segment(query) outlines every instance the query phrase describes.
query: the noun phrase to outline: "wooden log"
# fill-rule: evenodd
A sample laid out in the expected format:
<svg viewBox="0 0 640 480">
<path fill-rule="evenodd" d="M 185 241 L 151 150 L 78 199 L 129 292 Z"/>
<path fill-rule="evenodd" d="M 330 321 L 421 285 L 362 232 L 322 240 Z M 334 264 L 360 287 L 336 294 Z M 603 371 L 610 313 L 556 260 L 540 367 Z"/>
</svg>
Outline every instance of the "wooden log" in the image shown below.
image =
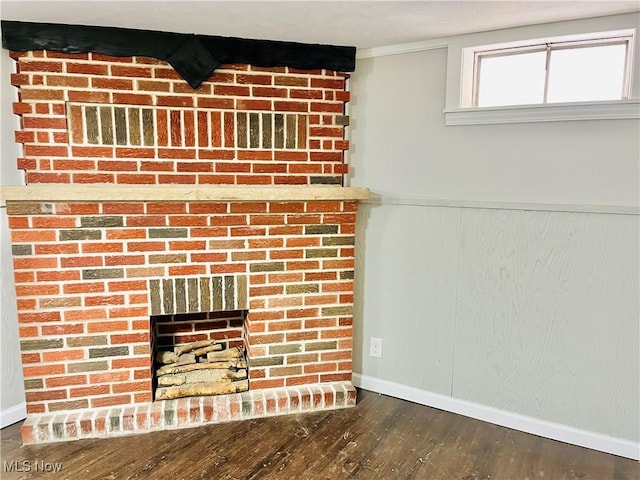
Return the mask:
<svg viewBox="0 0 640 480">
<path fill-rule="evenodd" d="M 233 348 L 225 350 L 207 353 L 207 362 L 215 362 L 223 360 L 226 360 L 234 358 L 244 358 L 244 353 L 241 347 L 234 347 Z"/>
<path fill-rule="evenodd" d="M 156 375 L 159 377 L 163 375 L 179 373 L 183 373 L 188 371 L 204 369 L 227 369 L 231 368 L 238 369 L 247 368 L 247 364 L 245 360 L 236 360 L 224 362 L 204 363 L 198 363 L 186 365 L 167 365 L 160 368 L 156 371 Z"/>
<path fill-rule="evenodd" d="M 156 389 L 156 400 L 165 400 L 191 396 L 228 394 L 242 392 L 248 390 L 248 380 L 241 380 L 241 381 L 225 383 L 203 383 L 187 384 L 179 386 L 161 387 Z"/>
<path fill-rule="evenodd" d="M 191 355 L 192 354 L 197 357 L 200 356 L 205 355 L 211 352 L 217 351 L 221 351 L 222 346 L 219 344 L 215 344 L 213 345 L 204 347 L 191 351 Z"/>
<path fill-rule="evenodd" d="M 214 340 L 205 340 L 201 341 L 193 342 L 187 344 L 175 346 L 173 351 L 178 355 L 183 353 L 187 353 L 200 348 L 214 345 L 216 341 Z M 222 350 L 222 345 L 217 344 L 217 350 Z"/>
<path fill-rule="evenodd" d="M 192 353 L 188 353 L 186 354 L 182 354 L 178 356 L 178 360 L 177 365 L 183 365 L 196 363 L 196 356 Z"/>
<path fill-rule="evenodd" d="M 247 370 L 245 369 L 234 371 L 228 369 L 224 370 L 216 369 L 205 369 L 203 370 L 195 370 L 182 373 L 165 375 L 158 377 L 158 386 L 166 386 L 181 385 L 193 383 L 213 382 L 214 383 L 225 383 L 234 380 L 241 380 L 247 378 Z"/>
<path fill-rule="evenodd" d="M 174 352 L 166 351 L 159 351 L 156 355 L 156 361 L 159 363 L 164 365 L 169 364 L 175 363 L 178 361 L 178 357 Z"/>
</svg>

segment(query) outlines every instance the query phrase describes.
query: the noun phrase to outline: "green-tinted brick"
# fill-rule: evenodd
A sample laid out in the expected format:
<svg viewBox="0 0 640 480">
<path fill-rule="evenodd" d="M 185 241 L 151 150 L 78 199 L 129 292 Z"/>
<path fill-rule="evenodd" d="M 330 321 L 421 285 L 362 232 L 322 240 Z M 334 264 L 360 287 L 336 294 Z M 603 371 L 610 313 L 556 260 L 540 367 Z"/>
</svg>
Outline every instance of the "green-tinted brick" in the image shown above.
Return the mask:
<svg viewBox="0 0 640 480">
<path fill-rule="evenodd" d="M 87 269 L 82 271 L 82 278 L 86 280 L 89 279 L 105 279 L 120 278 L 124 278 L 124 269 L 118 268 L 112 269 Z"/>
<path fill-rule="evenodd" d="M 249 359 L 247 364 L 251 367 L 260 367 L 265 366 L 284 365 L 284 358 L 280 356 L 271 356 L 273 357 L 268 357 Z"/>
<path fill-rule="evenodd" d="M 269 347 L 269 355 L 277 355 L 295 353 L 301 352 L 302 348 L 301 344 L 288 344 L 284 345 L 276 345 Z"/>
<path fill-rule="evenodd" d="M 184 228 L 153 228 L 149 230 L 149 238 L 184 238 L 188 237 L 188 229 Z"/>
<path fill-rule="evenodd" d="M 124 356 L 129 354 L 129 346 L 119 346 L 117 347 L 95 348 L 89 348 L 89 358 L 97 358 L 115 356 Z"/>
<path fill-rule="evenodd" d="M 283 271 L 285 270 L 285 266 L 284 262 L 268 262 L 264 263 L 255 263 L 250 265 L 250 272 L 264 272 Z"/>
<path fill-rule="evenodd" d="M 98 240 L 102 238 L 102 232 L 99 230 L 95 230 L 65 229 L 59 231 L 59 240 L 62 241 L 85 240 Z"/>
<path fill-rule="evenodd" d="M 106 371 L 109 369 L 107 361 L 95 361 L 93 362 L 86 362 L 70 364 L 68 366 L 68 373 L 76 373 L 92 371 Z"/>
<path fill-rule="evenodd" d="M 339 229 L 338 225 L 333 225 L 326 224 L 322 225 L 305 225 L 305 234 L 310 235 L 320 235 L 337 234 Z"/>
<path fill-rule="evenodd" d="M 22 351 L 41 350 L 48 349 L 63 348 L 64 344 L 63 339 L 54 339 L 50 340 L 24 340 L 20 342 L 20 347 Z"/>
<path fill-rule="evenodd" d="M 342 185 L 342 178 L 339 176 L 310 176 L 310 184 L 321 184 L 338 185 Z"/>
<path fill-rule="evenodd" d="M 320 292 L 319 291 L 319 284 L 315 284 L 305 283 L 306 284 L 286 285 L 286 293 L 289 294 L 316 293 Z"/>
<path fill-rule="evenodd" d="M 321 313 L 322 311 L 322 316 L 326 317 L 333 316 L 349 316 L 353 314 L 353 310 L 352 306 L 342 306 L 338 307 L 328 307 L 322 308 Z"/>
<path fill-rule="evenodd" d="M 355 236 L 338 236 L 336 237 L 323 237 L 322 242 L 323 246 L 344 246 L 355 245 Z"/>
<path fill-rule="evenodd" d="M 64 423 L 60 422 L 54 422 L 52 425 L 53 434 L 54 438 L 64 438 L 65 432 L 65 430 Z"/>
<path fill-rule="evenodd" d="M 152 255 L 149 255 L 149 264 L 158 264 L 179 263 L 186 263 L 187 259 L 187 254 L 156 254 Z"/>
<path fill-rule="evenodd" d="M 28 203 L 8 201 L 6 205 L 6 211 L 7 215 L 44 215 L 53 213 L 53 208 L 52 204 Z"/>
<path fill-rule="evenodd" d="M 119 227 L 124 227 L 124 221 L 122 216 L 107 216 L 101 215 L 99 216 L 82 217 L 80 221 L 81 227 L 86 228 L 96 228 Z"/>
<path fill-rule="evenodd" d="M 350 121 L 350 120 L 349 116 L 343 115 L 336 115 L 334 118 L 334 124 L 337 125 L 344 126 L 348 126 Z"/>
<path fill-rule="evenodd" d="M 340 278 L 341 280 L 345 280 L 354 279 L 354 271 L 341 271 L 340 274 Z"/>
<path fill-rule="evenodd" d="M 80 347 L 102 345 L 106 345 L 108 342 L 108 336 L 93 336 L 75 337 L 67 337 L 66 342 L 68 347 Z"/>
<path fill-rule="evenodd" d="M 33 250 L 31 245 L 12 245 L 12 253 L 14 256 L 18 256 L 31 255 Z"/>
<path fill-rule="evenodd" d="M 24 386 L 25 390 L 29 390 L 40 389 L 44 388 L 43 381 L 42 379 L 30 379 L 28 380 L 24 380 Z"/>
<path fill-rule="evenodd" d="M 338 256 L 338 250 L 334 248 L 332 249 L 324 249 L 309 249 L 305 250 L 305 258 L 334 258 Z"/>
<path fill-rule="evenodd" d="M 322 342 L 317 342 L 309 343 L 305 345 L 305 351 L 331 350 L 337 349 L 337 341 L 324 341 Z"/>
</svg>

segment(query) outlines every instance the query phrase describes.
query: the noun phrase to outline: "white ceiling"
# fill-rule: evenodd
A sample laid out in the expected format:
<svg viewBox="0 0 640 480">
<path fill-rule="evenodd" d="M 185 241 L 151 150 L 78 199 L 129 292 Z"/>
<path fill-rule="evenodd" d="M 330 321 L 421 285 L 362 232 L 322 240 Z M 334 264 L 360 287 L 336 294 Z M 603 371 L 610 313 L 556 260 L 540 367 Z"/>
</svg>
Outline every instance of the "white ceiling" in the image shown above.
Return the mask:
<svg viewBox="0 0 640 480">
<path fill-rule="evenodd" d="M 202 1 L 32 1 L 28 0 L 12 1 L 1 0 L 1 19 L 10 20 L 112 26 L 190 33 L 356 46 L 362 49 L 516 26 L 639 11 L 640 7 L 638 0 L 579 1 L 575 0 L 530 1 L 494 0 L 434 1 L 430 0 L 414 1 Z"/>
</svg>

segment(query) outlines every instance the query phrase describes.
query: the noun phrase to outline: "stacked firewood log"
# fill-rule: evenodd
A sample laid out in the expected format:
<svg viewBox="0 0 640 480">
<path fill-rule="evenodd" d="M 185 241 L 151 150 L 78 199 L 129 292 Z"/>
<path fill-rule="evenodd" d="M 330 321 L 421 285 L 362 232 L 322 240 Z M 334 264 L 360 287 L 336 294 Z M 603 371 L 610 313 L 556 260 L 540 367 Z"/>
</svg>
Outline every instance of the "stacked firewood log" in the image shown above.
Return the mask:
<svg viewBox="0 0 640 480">
<path fill-rule="evenodd" d="M 190 396 L 217 395 L 248 391 L 247 365 L 242 347 L 234 347 L 225 349 L 213 340 L 206 340 L 176 346 L 173 351 L 159 351 L 156 356 L 156 362 L 159 366 L 156 370 L 157 385 L 156 394 L 156 400 L 164 400 Z"/>
</svg>

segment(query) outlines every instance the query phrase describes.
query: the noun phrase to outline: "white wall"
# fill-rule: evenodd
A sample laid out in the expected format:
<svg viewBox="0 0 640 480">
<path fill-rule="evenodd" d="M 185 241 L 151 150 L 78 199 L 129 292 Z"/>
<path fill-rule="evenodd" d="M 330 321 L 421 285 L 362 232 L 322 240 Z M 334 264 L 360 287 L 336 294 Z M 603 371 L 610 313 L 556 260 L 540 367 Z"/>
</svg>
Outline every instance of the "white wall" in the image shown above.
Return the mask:
<svg viewBox="0 0 640 480">
<path fill-rule="evenodd" d="M 0 210 L 0 428 L 20 420 L 25 411 L 23 381 L 19 346 L 15 291 L 14 286 L 10 238 L 5 207 L 3 201 Z M 0 51 L 0 147 L 0 185 L 23 184 L 21 173 L 16 168 L 16 160 L 20 155 L 20 150 L 14 139 L 14 133 L 18 124 L 18 117 L 12 113 L 12 104 L 17 98 L 16 89 L 10 85 L 10 75 L 14 70 L 14 66 L 5 49 Z"/>
<path fill-rule="evenodd" d="M 361 59 L 351 80 L 351 185 L 371 187 L 375 198 L 361 209 L 357 239 L 355 348 L 354 369 L 372 385 L 391 385 L 390 390 L 424 392 L 423 398 L 446 398 L 459 405 L 470 403 L 489 412 L 495 410 L 591 435 L 620 439 L 627 455 L 629 446 L 640 440 L 639 217 L 639 123 L 638 119 L 465 126 L 444 126 L 447 48 L 439 49 Z M 370 336 L 383 338 L 383 359 L 368 357 Z M 592 213 L 610 205 L 622 206 L 611 213 Z M 637 14 L 621 19 L 637 26 Z M 598 23 L 605 31 L 609 18 Z"/>
</svg>

